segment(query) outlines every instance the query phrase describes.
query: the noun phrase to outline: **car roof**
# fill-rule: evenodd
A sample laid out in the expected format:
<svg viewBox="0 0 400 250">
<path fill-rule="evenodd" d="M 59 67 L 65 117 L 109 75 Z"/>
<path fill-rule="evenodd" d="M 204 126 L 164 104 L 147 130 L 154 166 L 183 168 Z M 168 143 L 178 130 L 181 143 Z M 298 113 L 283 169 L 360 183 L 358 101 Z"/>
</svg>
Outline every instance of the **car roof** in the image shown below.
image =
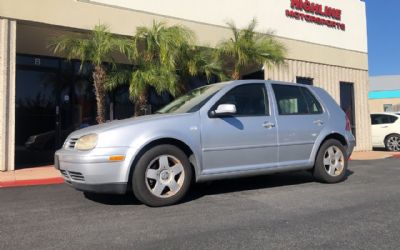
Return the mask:
<svg viewBox="0 0 400 250">
<path fill-rule="evenodd" d="M 272 80 L 268 80 L 252 79 L 247 79 L 243 80 L 236 80 L 225 82 L 227 84 L 244 84 L 261 83 L 280 84 L 284 85 L 288 85 L 292 86 L 294 85 L 306 87 L 312 88 L 316 88 L 320 89 L 320 88 L 313 85 L 309 85 L 301 84 L 293 82 L 289 82 Z"/>
<path fill-rule="evenodd" d="M 373 112 L 375 113 L 371 113 L 371 115 L 389 115 L 396 116 L 400 116 L 400 113 L 396 112 Z"/>
</svg>

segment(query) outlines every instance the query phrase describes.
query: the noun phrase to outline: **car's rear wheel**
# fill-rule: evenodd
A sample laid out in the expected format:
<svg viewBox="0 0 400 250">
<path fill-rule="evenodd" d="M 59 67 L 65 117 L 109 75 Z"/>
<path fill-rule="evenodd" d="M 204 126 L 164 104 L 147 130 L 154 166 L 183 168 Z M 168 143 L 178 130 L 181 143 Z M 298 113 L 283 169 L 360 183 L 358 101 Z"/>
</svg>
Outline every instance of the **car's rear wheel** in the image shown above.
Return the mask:
<svg viewBox="0 0 400 250">
<path fill-rule="evenodd" d="M 385 148 L 389 151 L 393 151 L 395 152 L 400 151 L 400 135 L 398 134 L 389 134 L 385 139 Z"/>
<path fill-rule="evenodd" d="M 336 183 L 342 181 L 344 178 L 346 173 L 348 162 L 345 152 L 344 146 L 338 141 L 334 139 L 329 139 L 323 143 L 319 150 L 315 163 L 313 173 L 314 176 L 318 181 L 328 183 Z"/>
<path fill-rule="evenodd" d="M 134 170 L 132 181 L 134 195 L 142 202 L 147 205 L 156 207 L 170 205 L 176 203 L 182 199 L 189 189 L 192 177 L 192 169 L 189 160 L 183 151 L 172 145 L 160 145 L 152 148 L 143 154 L 143 155 L 139 160 Z"/>
</svg>

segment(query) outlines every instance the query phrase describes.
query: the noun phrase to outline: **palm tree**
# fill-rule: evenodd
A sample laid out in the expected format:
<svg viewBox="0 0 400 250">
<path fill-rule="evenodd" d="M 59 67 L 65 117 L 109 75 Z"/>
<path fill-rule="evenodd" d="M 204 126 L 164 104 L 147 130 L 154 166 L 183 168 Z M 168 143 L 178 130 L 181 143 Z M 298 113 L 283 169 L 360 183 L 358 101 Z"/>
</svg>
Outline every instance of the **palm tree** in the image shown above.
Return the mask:
<svg viewBox="0 0 400 250">
<path fill-rule="evenodd" d="M 55 54 L 61 54 L 66 56 L 68 60 L 75 58 L 81 60 L 81 70 L 85 62 L 89 62 L 93 67 L 93 72 L 92 74 L 96 97 L 97 115 L 96 119 L 98 123 L 104 123 L 106 119 L 105 114 L 106 109 L 105 105 L 106 95 L 105 83 L 107 78 L 107 68 L 104 62 L 108 62 L 115 66 L 113 55 L 117 52 L 128 54 L 130 44 L 127 39 L 119 38 L 115 37 L 109 32 L 109 28 L 105 25 L 96 25 L 92 31 L 88 35 L 79 37 L 65 36 L 56 39 L 49 45 Z"/>
<path fill-rule="evenodd" d="M 135 116 L 143 114 L 142 110 L 147 103 L 148 92 L 150 86 L 154 88 L 158 94 L 167 92 L 174 96 L 182 92 L 183 83 L 188 75 L 192 76 L 197 74 L 204 73 L 208 77 L 215 73 L 218 73 L 219 64 L 211 60 L 211 54 L 202 49 L 194 47 L 194 34 L 188 29 L 184 27 L 176 25 L 167 27 L 166 23 L 154 21 L 151 27 L 138 27 L 132 42 L 131 50 L 127 55 L 135 66 L 133 67 L 124 67 L 124 70 L 119 69 L 110 76 L 107 81 L 107 89 L 115 89 L 118 85 L 128 83 L 130 96 L 135 102 Z"/>
<path fill-rule="evenodd" d="M 231 63 L 230 68 L 231 79 L 241 79 L 241 74 L 244 69 L 255 64 L 261 65 L 259 64 L 270 66 L 283 63 L 286 50 L 283 44 L 282 44 L 272 37 L 272 33 L 260 34 L 254 31 L 257 25 L 257 20 L 253 19 L 246 28 L 239 30 L 232 21 L 226 23 L 234 35 L 231 39 L 221 42 L 217 47 L 221 56 Z"/>
<path fill-rule="evenodd" d="M 216 77 L 221 80 L 223 80 L 227 78 L 224 72 L 221 60 L 217 53 L 213 49 L 204 47 L 185 45 L 180 48 L 178 59 L 178 74 L 180 78 L 181 86 L 181 93 L 187 92 L 189 89 L 188 85 L 190 77 L 202 75 L 206 76 L 207 82 L 210 82 L 212 77 Z"/>
</svg>

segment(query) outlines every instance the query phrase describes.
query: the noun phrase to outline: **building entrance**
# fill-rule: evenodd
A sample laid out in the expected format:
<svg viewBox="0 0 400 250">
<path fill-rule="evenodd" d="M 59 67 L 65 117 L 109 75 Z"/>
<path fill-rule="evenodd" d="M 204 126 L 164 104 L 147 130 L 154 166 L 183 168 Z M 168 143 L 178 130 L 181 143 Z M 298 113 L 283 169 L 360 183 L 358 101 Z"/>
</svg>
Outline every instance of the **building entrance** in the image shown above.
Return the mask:
<svg viewBox="0 0 400 250">
<path fill-rule="evenodd" d="M 80 128 L 94 124 L 95 120 L 96 108 L 94 94 L 90 80 L 90 76 L 89 71 L 79 71 L 80 62 L 67 62 L 64 60 L 56 58 L 51 58 L 37 57 L 25 55 L 17 55 L 16 86 L 15 162 L 16 169 L 20 168 L 52 164 L 54 152 L 61 147 L 63 142 L 70 132 Z"/>
<path fill-rule="evenodd" d="M 354 97 L 354 84 L 352 83 L 344 82 L 340 82 L 340 105 L 343 110 L 348 118 L 350 122 L 353 135 L 356 136 L 355 111 L 355 109 L 354 102 L 355 104 Z"/>
</svg>

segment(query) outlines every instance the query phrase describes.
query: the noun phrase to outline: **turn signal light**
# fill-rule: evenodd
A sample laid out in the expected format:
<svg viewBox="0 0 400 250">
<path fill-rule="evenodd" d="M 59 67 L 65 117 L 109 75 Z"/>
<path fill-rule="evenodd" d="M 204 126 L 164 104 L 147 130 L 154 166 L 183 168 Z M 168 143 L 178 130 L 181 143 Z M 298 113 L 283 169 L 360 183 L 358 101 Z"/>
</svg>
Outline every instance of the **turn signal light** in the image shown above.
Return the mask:
<svg viewBox="0 0 400 250">
<path fill-rule="evenodd" d="M 109 161 L 123 161 L 125 158 L 125 156 L 121 155 L 115 155 L 113 156 L 109 156 Z"/>
</svg>

